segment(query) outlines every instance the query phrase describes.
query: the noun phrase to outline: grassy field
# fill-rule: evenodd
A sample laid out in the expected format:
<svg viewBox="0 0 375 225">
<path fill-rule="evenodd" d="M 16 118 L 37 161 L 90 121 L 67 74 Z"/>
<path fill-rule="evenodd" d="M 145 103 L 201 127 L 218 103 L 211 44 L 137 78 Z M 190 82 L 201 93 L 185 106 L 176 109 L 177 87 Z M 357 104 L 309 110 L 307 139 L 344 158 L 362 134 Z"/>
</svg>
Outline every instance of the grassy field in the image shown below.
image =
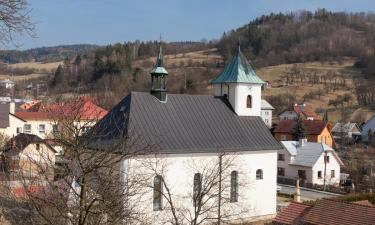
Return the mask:
<svg viewBox="0 0 375 225">
<path fill-rule="evenodd" d="M 11 64 L 10 66 L 13 68 L 30 68 L 38 70 L 49 70 L 47 71 L 55 70 L 62 62 L 43 63 L 37 62 L 28 62 L 26 63 L 21 63 Z"/>
</svg>

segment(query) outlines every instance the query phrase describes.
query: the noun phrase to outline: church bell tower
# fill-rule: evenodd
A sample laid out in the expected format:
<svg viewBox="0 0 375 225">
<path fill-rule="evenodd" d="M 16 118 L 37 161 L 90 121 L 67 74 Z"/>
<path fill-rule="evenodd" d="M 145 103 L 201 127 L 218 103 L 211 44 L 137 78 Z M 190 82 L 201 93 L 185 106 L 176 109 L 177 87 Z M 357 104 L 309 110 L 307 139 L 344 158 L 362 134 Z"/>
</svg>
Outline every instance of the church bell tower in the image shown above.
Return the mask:
<svg viewBox="0 0 375 225">
<path fill-rule="evenodd" d="M 150 73 L 151 75 L 151 88 L 150 93 L 154 96 L 160 101 L 162 102 L 166 102 L 167 100 L 167 78 L 168 74 L 167 70 L 163 67 L 163 62 L 162 47 L 160 42 L 159 54 L 158 52 L 158 54 L 155 66 L 153 68 Z"/>
</svg>

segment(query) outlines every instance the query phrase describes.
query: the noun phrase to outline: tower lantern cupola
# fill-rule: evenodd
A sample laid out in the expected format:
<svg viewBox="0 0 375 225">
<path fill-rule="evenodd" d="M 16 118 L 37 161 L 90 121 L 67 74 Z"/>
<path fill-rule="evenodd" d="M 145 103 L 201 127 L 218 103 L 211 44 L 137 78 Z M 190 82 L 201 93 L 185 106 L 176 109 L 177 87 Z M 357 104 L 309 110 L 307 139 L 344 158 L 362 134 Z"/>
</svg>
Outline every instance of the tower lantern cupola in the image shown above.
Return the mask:
<svg viewBox="0 0 375 225">
<path fill-rule="evenodd" d="M 162 102 L 166 102 L 167 98 L 167 78 L 168 74 L 167 70 L 163 67 L 163 60 L 162 49 L 161 44 L 159 50 L 159 51 L 155 66 L 153 68 L 150 73 L 151 75 L 151 88 L 150 93 L 157 98 Z"/>
<path fill-rule="evenodd" d="M 231 105 L 233 109 L 238 116 L 261 116 L 261 89 L 264 82 L 258 77 L 253 68 L 241 51 L 239 44 L 237 50 L 237 51 L 229 63 L 225 67 L 223 71 L 211 82 L 214 87 L 215 96 L 225 96 Z"/>
</svg>

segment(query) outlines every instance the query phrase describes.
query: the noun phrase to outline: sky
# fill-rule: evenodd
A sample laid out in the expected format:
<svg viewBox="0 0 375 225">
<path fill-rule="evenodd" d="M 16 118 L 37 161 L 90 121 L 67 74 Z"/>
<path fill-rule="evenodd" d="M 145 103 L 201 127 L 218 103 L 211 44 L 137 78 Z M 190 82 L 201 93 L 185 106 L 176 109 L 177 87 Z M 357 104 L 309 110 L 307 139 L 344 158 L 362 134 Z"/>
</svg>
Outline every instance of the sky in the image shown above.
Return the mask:
<svg viewBox="0 0 375 225">
<path fill-rule="evenodd" d="M 289 12 L 303 9 L 312 10 L 323 7 L 331 11 L 364 12 L 375 11 L 375 0 L 29 0 L 32 20 L 36 25 L 36 38 L 25 36 L 18 39 L 19 47 L 9 47 L 16 49 L 26 49 L 44 46 L 52 46 L 66 44 L 96 44 L 101 45 L 138 40 L 144 41 L 151 40 L 157 40 L 161 34 L 164 41 L 199 41 L 204 38 L 208 40 L 217 39 L 225 32 L 248 23 L 256 17 L 273 12 Z"/>
</svg>

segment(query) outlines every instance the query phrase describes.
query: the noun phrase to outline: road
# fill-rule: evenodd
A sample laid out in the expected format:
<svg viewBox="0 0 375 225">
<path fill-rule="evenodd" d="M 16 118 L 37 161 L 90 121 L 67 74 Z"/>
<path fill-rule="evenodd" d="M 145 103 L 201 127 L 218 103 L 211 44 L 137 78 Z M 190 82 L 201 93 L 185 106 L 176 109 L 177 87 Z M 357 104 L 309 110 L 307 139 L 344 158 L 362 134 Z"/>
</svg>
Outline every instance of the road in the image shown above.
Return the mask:
<svg viewBox="0 0 375 225">
<path fill-rule="evenodd" d="M 304 188 L 301 188 L 301 200 L 314 200 L 323 198 L 336 197 L 341 195 L 339 194 L 338 194 L 327 192 L 316 190 Z M 281 186 L 281 190 L 280 193 L 288 194 L 292 194 L 295 192 L 295 188 L 294 186 L 279 184 L 277 185 Z"/>
</svg>

